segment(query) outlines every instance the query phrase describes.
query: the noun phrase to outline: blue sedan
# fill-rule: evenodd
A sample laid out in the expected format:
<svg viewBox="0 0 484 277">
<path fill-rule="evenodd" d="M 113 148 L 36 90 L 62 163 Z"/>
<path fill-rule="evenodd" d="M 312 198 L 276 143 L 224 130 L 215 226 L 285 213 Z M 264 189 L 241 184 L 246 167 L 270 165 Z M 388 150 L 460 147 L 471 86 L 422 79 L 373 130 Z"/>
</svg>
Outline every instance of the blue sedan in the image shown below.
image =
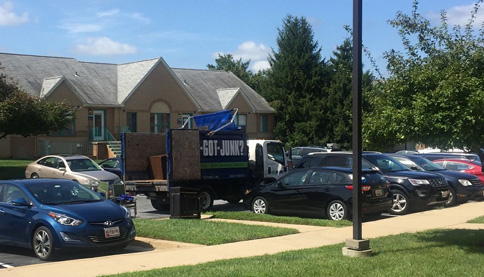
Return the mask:
<svg viewBox="0 0 484 277">
<path fill-rule="evenodd" d="M 73 249 L 93 249 L 104 248 L 116 250 L 125 248 L 130 241 L 134 240 L 136 233 L 129 211 L 113 202 L 105 199 L 95 192 L 73 181 L 60 179 L 26 179 L 0 181 L 0 244 L 10 245 L 31 248 L 40 260 L 54 260 L 62 250 Z"/>
</svg>

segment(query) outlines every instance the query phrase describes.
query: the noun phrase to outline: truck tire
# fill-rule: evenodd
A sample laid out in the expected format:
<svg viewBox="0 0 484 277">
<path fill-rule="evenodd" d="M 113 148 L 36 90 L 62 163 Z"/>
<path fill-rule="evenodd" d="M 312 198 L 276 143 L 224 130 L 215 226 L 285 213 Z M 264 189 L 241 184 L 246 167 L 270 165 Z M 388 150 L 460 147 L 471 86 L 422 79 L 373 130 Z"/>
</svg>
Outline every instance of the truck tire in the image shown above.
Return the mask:
<svg viewBox="0 0 484 277">
<path fill-rule="evenodd" d="M 212 209 L 214 200 L 214 196 L 212 192 L 206 189 L 200 192 L 200 205 L 202 212 L 208 211 Z"/>
<path fill-rule="evenodd" d="M 159 199 L 151 199 L 151 203 L 153 207 L 154 208 L 159 211 L 169 211 L 170 207 L 169 204 L 163 204 L 161 200 Z"/>
</svg>

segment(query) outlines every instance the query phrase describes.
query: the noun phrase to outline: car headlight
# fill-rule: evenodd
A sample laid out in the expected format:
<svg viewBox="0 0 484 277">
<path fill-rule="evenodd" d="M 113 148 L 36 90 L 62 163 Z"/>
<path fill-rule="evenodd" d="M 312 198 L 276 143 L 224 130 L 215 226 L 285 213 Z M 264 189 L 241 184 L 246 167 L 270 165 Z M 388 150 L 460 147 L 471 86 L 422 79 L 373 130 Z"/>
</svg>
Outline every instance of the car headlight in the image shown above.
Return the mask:
<svg viewBox="0 0 484 277">
<path fill-rule="evenodd" d="M 408 179 L 412 185 L 417 186 L 421 185 L 430 184 L 428 180 L 424 179 Z"/>
<path fill-rule="evenodd" d="M 472 183 L 468 180 L 462 179 L 457 180 L 464 186 L 472 186 Z"/>
<path fill-rule="evenodd" d="M 125 218 L 130 218 L 131 216 L 130 212 L 126 207 L 122 206 L 120 206 L 125 212 Z"/>
<path fill-rule="evenodd" d="M 86 179 L 81 180 L 80 183 L 84 185 L 91 186 L 99 186 L 99 181 L 95 179 L 86 178 Z"/>
<path fill-rule="evenodd" d="M 82 224 L 83 222 L 84 221 L 80 220 L 70 217 L 66 215 L 53 212 L 51 212 L 47 213 L 59 223 L 62 225 L 73 226 L 78 226 Z"/>
</svg>

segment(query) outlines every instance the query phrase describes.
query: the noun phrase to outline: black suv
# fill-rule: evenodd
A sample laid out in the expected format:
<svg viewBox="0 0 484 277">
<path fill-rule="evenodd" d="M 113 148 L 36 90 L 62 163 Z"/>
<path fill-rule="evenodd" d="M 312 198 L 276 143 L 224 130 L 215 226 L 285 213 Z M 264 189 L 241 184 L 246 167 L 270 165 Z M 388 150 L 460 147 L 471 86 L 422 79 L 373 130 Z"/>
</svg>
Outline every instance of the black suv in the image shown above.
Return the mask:
<svg viewBox="0 0 484 277">
<path fill-rule="evenodd" d="M 301 159 L 302 158 L 306 156 L 310 153 L 319 152 L 330 152 L 330 150 L 326 148 L 321 147 L 305 146 L 304 147 L 300 146 L 301 147 L 297 147 L 291 148 L 287 153 L 288 158 L 289 156 L 290 164 L 290 168 L 294 167 Z"/>
<path fill-rule="evenodd" d="M 387 155 L 378 153 L 362 153 L 362 169 L 373 168 L 379 169 L 390 183 L 390 188 L 393 194 L 393 205 L 390 212 L 394 214 L 405 214 L 411 211 L 421 210 L 433 205 L 444 204 L 449 199 L 449 187 L 445 179 L 441 176 L 433 173 L 416 171 L 409 169 L 398 161 Z M 353 154 L 348 152 L 334 152 L 329 153 L 315 153 L 302 158 L 300 162 L 296 165 L 296 168 L 301 168 L 327 166 L 335 166 L 351 168 Z"/>
</svg>

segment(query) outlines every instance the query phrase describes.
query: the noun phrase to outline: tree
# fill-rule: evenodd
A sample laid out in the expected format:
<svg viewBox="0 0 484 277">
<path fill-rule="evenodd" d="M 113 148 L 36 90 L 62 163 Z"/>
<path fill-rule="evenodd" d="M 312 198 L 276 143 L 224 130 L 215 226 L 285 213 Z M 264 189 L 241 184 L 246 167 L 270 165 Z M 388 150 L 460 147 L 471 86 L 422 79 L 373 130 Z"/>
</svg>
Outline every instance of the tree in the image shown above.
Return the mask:
<svg viewBox="0 0 484 277">
<path fill-rule="evenodd" d="M 477 152 L 484 143 L 484 65 L 484 30 L 473 31 L 473 23 L 482 0 L 477 3 L 463 32 L 460 26 L 449 28 L 445 11 L 441 12 L 441 26 L 432 27 L 429 21 L 418 13 L 418 2 L 414 1 L 412 14 L 408 15 L 399 12 L 394 20 L 388 22 L 397 29 L 401 38 L 405 53 L 391 50 L 385 53 L 388 65 L 389 76 L 372 96 L 374 110 L 369 113 L 363 123 L 363 142 L 368 149 L 383 149 L 393 145 L 412 141 L 445 149 L 454 147 L 470 149 Z"/>
<path fill-rule="evenodd" d="M 271 68 L 267 73 L 268 88 L 264 95 L 276 111 L 276 124 L 274 130 L 275 136 L 291 146 L 300 145 L 319 145 L 326 142 L 327 138 L 326 128 L 321 120 L 321 102 L 324 95 L 323 90 L 325 83 L 324 77 L 325 63 L 320 54 L 321 50 L 314 38 L 311 26 L 304 17 L 299 18 L 288 15 L 283 21 L 283 27 L 279 29 L 277 38 L 278 52 L 273 49 L 268 59 Z"/>
<path fill-rule="evenodd" d="M 353 47 L 351 38 L 346 38 L 342 44 L 337 47 L 329 61 L 329 82 L 327 90 L 327 95 L 324 107 L 325 117 L 328 123 L 329 135 L 329 142 L 335 142 L 343 148 L 350 150 L 352 142 L 352 98 L 353 90 L 352 86 L 353 68 Z M 362 84 L 364 94 L 371 90 L 374 77 L 369 71 L 364 72 Z"/>
<path fill-rule="evenodd" d="M 221 70 L 230 71 L 246 83 L 250 85 L 250 80 L 252 72 L 248 70 L 249 64 L 250 66 L 250 61 L 242 62 L 242 59 L 235 60 L 231 54 L 220 55 L 220 53 L 215 61 L 217 65 L 208 64 L 207 67 L 210 70 Z"/>
<path fill-rule="evenodd" d="M 25 136 L 47 134 L 64 129 L 67 125 L 71 123 L 74 117 L 75 109 L 63 103 L 50 102 L 43 99 L 38 99 L 31 96 L 25 92 L 21 91 L 15 83 L 4 74 L 0 72 L 0 139 L 5 138 L 6 136 L 15 134 Z"/>
</svg>

